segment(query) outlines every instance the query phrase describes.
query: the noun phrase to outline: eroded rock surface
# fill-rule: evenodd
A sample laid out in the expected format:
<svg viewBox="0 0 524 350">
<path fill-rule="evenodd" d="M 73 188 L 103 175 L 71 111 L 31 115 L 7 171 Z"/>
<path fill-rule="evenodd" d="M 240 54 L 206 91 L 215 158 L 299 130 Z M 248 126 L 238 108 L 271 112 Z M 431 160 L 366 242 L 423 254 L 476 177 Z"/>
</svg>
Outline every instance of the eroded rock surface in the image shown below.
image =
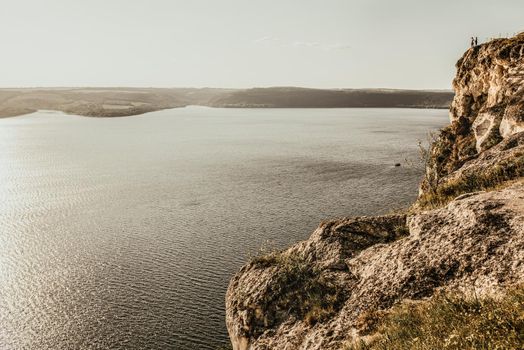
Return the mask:
<svg viewBox="0 0 524 350">
<path fill-rule="evenodd" d="M 507 137 L 518 131 L 522 131 L 523 121 L 521 113 L 524 93 L 524 35 L 520 35 L 510 39 L 498 39 L 486 44 L 477 46 L 467 51 L 457 64 L 457 75 L 453 82 L 456 93 L 451 109 L 450 117 L 452 122 L 469 124 L 474 131 L 477 153 L 492 146 L 501 137 Z"/>
<path fill-rule="evenodd" d="M 438 288 L 459 288 L 481 292 L 524 281 L 524 184 L 517 184 L 499 191 L 473 194 L 456 199 L 444 208 L 415 214 L 407 217 L 392 216 L 335 221 L 321 224 L 308 241 L 299 243 L 272 259 L 255 261 L 246 266 L 232 279 L 227 296 L 227 324 L 235 350 L 250 349 L 339 349 L 359 333 L 359 317 L 367 311 L 385 309 L 404 299 L 417 299 L 429 296 Z M 318 280 L 320 287 L 327 291 L 321 298 L 337 295 L 332 305 L 321 305 L 331 310 L 317 320 L 308 320 L 308 313 L 315 310 L 315 306 L 303 302 L 310 297 L 311 291 L 306 285 L 312 280 Z"/>
<path fill-rule="evenodd" d="M 457 76 L 454 81 L 456 96 L 451 109 L 451 125 L 444 129 L 432 147 L 418 201 L 406 214 L 341 219 L 322 223 L 307 241 L 301 242 L 284 251 L 257 258 L 242 268 L 231 280 L 226 297 L 226 322 L 234 350 L 277 349 L 341 349 L 346 344 L 368 334 L 362 320 L 368 314 L 387 309 L 406 299 L 415 300 L 431 297 L 438 290 L 458 290 L 490 293 L 524 281 L 524 105 L 524 34 L 510 39 L 500 39 L 469 49 L 457 64 Z"/>
<path fill-rule="evenodd" d="M 512 38 L 506 39 L 498 39 L 469 49 L 457 63 L 457 73 L 453 83 L 455 94 L 450 110 L 450 118 L 451 124 L 442 131 L 432 148 L 430 169 L 432 173 L 430 177 L 440 177 L 448 175 L 458 169 L 466 162 L 477 156 L 484 151 L 517 133 L 524 131 L 524 32 Z M 421 191 L 428 191 L 430 186 L 426 183 L 422 185 Z"/>
</svg>

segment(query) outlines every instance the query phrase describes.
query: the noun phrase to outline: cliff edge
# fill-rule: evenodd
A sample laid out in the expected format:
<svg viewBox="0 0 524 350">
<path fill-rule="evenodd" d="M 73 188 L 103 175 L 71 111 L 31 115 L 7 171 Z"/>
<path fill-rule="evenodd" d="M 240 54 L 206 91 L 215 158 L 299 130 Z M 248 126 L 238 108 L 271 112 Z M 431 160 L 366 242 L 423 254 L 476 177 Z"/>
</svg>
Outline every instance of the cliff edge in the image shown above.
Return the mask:
<svg viewBox="0 0 524 350">
<path fill-rule="evenodd" d="M 468 49 L 457 64 L 457 75 L 453 82 L 455 95 L 450 111 L 450 125 L 442 130 L 427 153 L 426 174 L 420 186 L 419 198 L 406 213 L 374 217 L 349 218 L 321 223 L 308 240 L 298 243 L 286 250 L 255 258 L 241 269 L 231 280 L 226 297 L 226 323 L 234 350 L 261 349 L 352 349 L 359 343 L 364 348 L 380 337 L 379 330 L 371 320 L 406 302 L 421 302 L 431 300 L 442 293 L 460 291 L 481 296 L 504 295 L 510 288 L 524 284 L 524 134 L 524 33 L 509 39 L 499 39 Z M 523 299 L 518 299 L 516 309 L 521 323 L 524 318 Z"/>
</svg>

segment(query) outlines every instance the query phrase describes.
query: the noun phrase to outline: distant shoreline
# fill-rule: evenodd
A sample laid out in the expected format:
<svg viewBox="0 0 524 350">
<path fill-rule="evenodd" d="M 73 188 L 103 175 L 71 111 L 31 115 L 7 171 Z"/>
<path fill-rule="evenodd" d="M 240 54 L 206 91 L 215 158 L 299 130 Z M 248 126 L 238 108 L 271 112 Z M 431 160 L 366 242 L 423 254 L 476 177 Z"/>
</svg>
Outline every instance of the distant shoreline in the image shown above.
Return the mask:
<svg viewBox="0 0 524 350">
<path fill-rule="evenodd" d="M 143 114 L 156 111 L 193 105 L 217 108 L 386 108 L 448 109 L 454 94 L 450 91 L 419 90 L 365 89 L 344 89 L 330 90 L 287 87 L 276 87 L 274 88 L 233 89 L 153 88 L 40 88 L 0 89 L 0 118 L 11 117 L 29 114 L 41 110 L 54 110 L 75 115 L 94 117 L 123 117 Z"/>
</svg>

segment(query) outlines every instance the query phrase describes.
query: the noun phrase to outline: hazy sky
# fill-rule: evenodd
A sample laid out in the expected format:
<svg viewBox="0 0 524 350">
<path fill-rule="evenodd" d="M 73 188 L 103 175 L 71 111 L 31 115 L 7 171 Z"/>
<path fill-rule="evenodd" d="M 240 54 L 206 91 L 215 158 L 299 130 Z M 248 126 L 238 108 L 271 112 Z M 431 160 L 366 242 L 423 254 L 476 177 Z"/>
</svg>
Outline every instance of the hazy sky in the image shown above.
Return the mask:
<svg viewBox="0 0 524 350">
<path fill-rule="evenodd" d="M 176 86 L 206 87 L 298 86 L 331 88 L 352 87 L 432 88 L 448 89 L 454 73 L 454 63 L 468 46 L 470 36 L 477 35 L 481 39 L 524 31 L 524 0 L 219 0 L 0 0 L 0 85 L 4 87 L 25 86 Z"/>
</svg>

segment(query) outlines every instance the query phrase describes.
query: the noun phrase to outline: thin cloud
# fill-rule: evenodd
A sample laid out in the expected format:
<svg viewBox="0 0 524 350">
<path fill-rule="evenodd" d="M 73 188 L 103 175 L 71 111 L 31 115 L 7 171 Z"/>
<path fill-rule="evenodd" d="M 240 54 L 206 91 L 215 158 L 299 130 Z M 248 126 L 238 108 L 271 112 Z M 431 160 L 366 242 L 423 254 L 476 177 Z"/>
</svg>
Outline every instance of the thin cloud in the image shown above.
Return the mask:
<svg viewBox="0 0 524 350">
<path fill-rule="evenodd" d="M 318 49 L 326 51 L 345 50 L 349 49 L 352 47 L 350 45 L 342 43 L 329 44 L 325 43 L 301 41 L 296 41 L 290 45 L 296 48 L 305 48 Z"/>
<path fill-rule="evenodd" d="M 314 41 L 297 41 L 289 42 L 285 41 L 280 38 L 271 36 L 264 36 L 253 40 L 253 43 L 262 45 L 267 46 L 290 47 L 300 49 L 313 49 L 327 51 L 336 51 L 352 49 L 350 45 L 345 43 L 322 43 Z"/>
<path fill-rule="evenodd" d="M 275 42 L 280 41 L 280 39 L 276 37 L 270 36 L 265 36 L 258 38 L 252 41 L 255 43 L 260 43 Z"/>
<path fill-rule="evenodd" d="M 295 47 L 317 48 L 322 46 L 320 43 L 316 42 L 308 42 L 300 41 L 296 41 L 291 44 L 291 45 Z"/>
</svg>

